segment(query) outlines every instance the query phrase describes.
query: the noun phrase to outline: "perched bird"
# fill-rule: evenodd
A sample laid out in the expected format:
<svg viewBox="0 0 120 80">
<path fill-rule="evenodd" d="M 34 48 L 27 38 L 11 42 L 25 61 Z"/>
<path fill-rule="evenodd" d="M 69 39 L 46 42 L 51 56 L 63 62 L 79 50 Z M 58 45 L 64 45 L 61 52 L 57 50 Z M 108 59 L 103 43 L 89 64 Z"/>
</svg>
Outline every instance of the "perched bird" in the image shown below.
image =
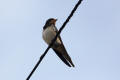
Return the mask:
<svg viewBox="0 0 120 80">
<path fill-rule="evenodd" d="M 65 48 L 61 39 L 60 35 L 59 35 L 56 40 L 52 47 L 52 48 L 60 59 L 67 65 L 70 67 L 74 67 L 74 65 L 72 61 Z M 49 45 L 56 35 L 58 31 L 55 25 L 56 21 L 57 21 L 57 19 L 51 18 L 47 20 L 46 23 L 43 28 L 43 32 L 42 35 L 45 42 Z"/>
</svg>

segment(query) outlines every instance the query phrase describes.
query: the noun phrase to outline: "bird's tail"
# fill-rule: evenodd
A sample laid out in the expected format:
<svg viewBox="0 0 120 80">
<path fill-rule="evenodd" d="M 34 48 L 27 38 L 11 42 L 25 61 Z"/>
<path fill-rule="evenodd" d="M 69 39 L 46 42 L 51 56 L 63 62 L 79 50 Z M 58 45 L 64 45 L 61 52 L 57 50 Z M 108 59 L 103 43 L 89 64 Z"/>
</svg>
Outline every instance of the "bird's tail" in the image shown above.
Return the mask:
<svg viewBox="0 0 120 80">
<path fill-rule="evenodd" d="M 57 51 L 58 50 L 53 49 L 57 55 L 67 66 L 71 67 L 71 66 L 68 61 L 64 58 L 62 54 Z"/>
<path fill-rule="evenodd" d="M 64 63 L 70 67 L 72 67 L 70 66 L 74 67 L 74 65 L 70 57 L 64 47 L 63 45 L 62 47 L 60 47 L 56 50 L 57 49 L 53 49 L 59 57 Z"/>
</svg>

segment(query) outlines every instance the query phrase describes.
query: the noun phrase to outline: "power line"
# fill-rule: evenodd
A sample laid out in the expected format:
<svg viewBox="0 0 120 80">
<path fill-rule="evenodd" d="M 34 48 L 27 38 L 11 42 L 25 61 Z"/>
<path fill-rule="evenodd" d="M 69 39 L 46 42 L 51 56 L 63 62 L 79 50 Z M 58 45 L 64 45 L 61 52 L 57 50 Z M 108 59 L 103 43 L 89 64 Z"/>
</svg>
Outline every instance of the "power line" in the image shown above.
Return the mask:
<svg viewBox="0 0 120 80">
<path fill-rule="evenodd" d="M 61 28 L 59 30 L 55 37 L 51 43 L 47 48 L 43 54 L 41 56 L 39 60 L 29 75 L 26 80 L 29 80 L 30 78 L 37 68 L 42 60 L 44 58 L 48 51 L 54 43 L 56 41 L 58 34 L 59 36 L 61 32 L 66 25 L 69 21 L 78 7 L 81 3 L 82 1 L 83 0 L 79 0 L 77 4 L 75 6 L 66 20 L 63 24 Z"/>
</svg>

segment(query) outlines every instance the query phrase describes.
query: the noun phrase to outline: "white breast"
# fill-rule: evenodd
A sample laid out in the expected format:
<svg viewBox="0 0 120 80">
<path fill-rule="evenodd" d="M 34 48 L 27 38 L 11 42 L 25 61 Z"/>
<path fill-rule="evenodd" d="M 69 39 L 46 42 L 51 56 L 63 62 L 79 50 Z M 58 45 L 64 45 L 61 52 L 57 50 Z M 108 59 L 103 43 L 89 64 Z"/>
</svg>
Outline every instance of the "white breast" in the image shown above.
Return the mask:
<svg viewBox="0 0 120 80">
<path fill-rule="evenodd" d="M 55 37 L 56 33 L 57 32 L 55 32 L 53 27 L 49 27 L 44 30 L 43 31 L 43 38 L 47 44 L 50 44 L 54 37 Z M 62 44 L 61 43 L 61 42 L 58 37 L 56 43 Z"/>
</svg>

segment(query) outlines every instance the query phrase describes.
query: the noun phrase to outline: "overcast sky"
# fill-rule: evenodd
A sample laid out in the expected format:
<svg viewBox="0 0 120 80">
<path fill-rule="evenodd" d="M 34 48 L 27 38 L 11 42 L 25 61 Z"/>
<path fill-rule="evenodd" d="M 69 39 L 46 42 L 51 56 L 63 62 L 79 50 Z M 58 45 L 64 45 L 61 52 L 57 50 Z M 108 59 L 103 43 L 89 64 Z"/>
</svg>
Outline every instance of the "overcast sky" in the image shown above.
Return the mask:
<svg viewBox="0 0 120 80">
<path fill-rule="evenodd" d="M 120 80 L 120 0 L 102 0 L 104 1 L 98 0 L 83 0 L 82 4 L 79 7 L 74 15 L 64 29 L 61 34 L 62 39 L 65 46 L 75 65 L 75 68 L 70 68 L 63 63 L 56 55 L 51 48 L 33 75 L 30 80 Z M 40 55 L 44 52 L 48 45 L 43 41 L 42 36 L 42 30 L 45 23 L 48 18 L 57 18 L 58 20 L 56 23 L 57 28 L 59 29 L 71 11 L 78 0 L 0 0 L 0 80 L 25 80 L 39 59 Z"/>
</svg>

